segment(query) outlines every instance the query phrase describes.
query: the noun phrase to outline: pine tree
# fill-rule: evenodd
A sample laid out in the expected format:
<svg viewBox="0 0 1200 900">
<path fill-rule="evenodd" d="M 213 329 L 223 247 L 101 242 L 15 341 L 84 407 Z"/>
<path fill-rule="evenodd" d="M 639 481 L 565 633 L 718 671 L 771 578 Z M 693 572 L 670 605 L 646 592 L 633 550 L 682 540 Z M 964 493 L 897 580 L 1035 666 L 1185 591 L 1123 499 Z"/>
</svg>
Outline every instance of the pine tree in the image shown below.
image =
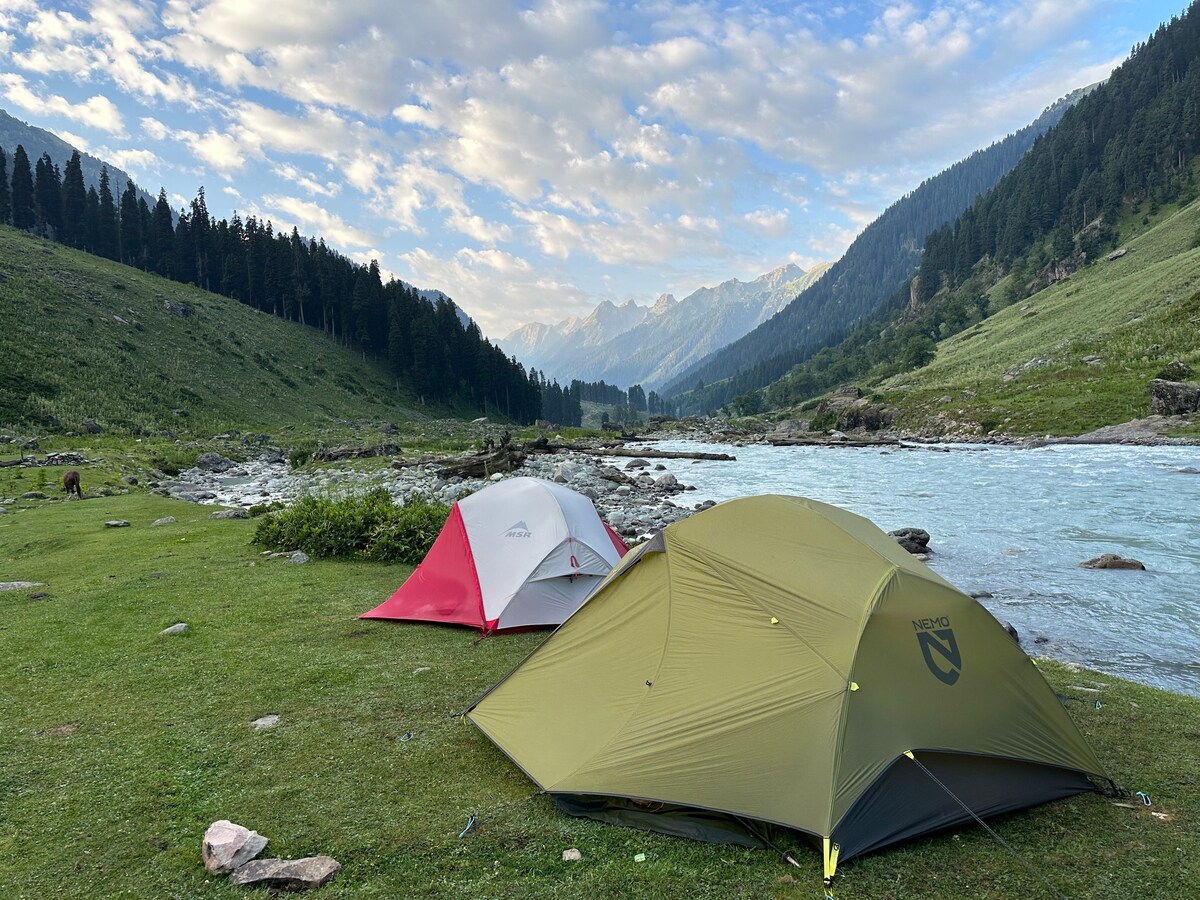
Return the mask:
<svg viewBox="0 0 1200 900">
<path fill-rule="evenodd" d="M 127 265 L 143 267 L 145 262 L 144 237 L 142 231 L 142 224 L 138 209 L 138 195 L 134 182 L 129 180 L 121 196 L 120 205 L 118 237 L 119 237 L 119 259 Z"/>
<path fill-rule="evenodd" d="M 19 229 L 28 230 L 34 228 L 36 224 L 33 177 L 28 157 L 23 146 L 19 144 L 14 154 L 11 197 L 13 226 Z"/>
<path fill-rule="evenodd" d="M 194 283 L 206 290 L 210 290 L 212 279 L 210 271 L 210 261 L 212 238 L 212 225 L 206 205 L 204 186 L 198 189 L 197 197 L 192 201 L 190 223 L 195 258 L 194 265 L 195 274 Z"/>
<path fill-rule="evenodd" d="M 102 166 L 99 180 L 98 205 L 94 252 L 110 259 L 118 259 L 118 228 L 116 208 L 111 188 L 107 166 Z"/>
<path fill-rule="evenodd" d="M 63 222 L 60 172 L 47 152 L 35 164 L 34 202 L 35 201 L 36 228 L 39 233 L 53 240 L 60 240 Z"/>
<path fill-rule="evenodd" d="M 7 157 L 4 150 L 0 147 L 0 224 L 9 224 L 11 220 L 12 209 L 11 202 L 10 185 L 8 175 Z"/>
<path fill-rule="evenodd" d="M 172 213 L 164 189 L 161 188 L 151 215 L 151 222 L 148 242 L 152 259 L 151 267 L 157 274 L 173 278 L 173 264 L 174 229 L 172 222 Z"/>
<path fill-rule="evenodd" d="M 89 186 L 85 200 L 84 221 L 83 236 L 82 234 L 83 247 L 87 252 L 96 253 L 99 239 L 99 197 L 96 188 Z"/>
<path fill-rule="evenodd" d="M 60 239 L 69 246 L 82 249 L 84 242 L 87 193 L 82 171 L 81 159 L 78 151 L 74 151 L 63 172 L 62 195 L 63 226 Z"/>
</svg>

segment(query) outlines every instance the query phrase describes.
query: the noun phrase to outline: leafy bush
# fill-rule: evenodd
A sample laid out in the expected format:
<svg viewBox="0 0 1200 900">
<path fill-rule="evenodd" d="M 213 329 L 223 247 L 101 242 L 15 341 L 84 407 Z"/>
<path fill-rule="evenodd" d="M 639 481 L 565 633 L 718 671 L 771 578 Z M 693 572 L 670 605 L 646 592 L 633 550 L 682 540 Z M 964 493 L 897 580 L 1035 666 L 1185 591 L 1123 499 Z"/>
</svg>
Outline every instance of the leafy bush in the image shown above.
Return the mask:
<svg viewBox="0 0 1200 900">
<path fill-rule="evenodd" d="M 811 431 L 826 431 L 831 430 L 837 425 L 837 414 L 831 410 L 827 410 L 814 416 L 811 421 L 809 427 Z"/>
<path fill-rule="evenodd" d="M 1178 360 L 1173 360 L 1157 373 L 1154 377 L 1158 379 L 1177 382 L 1185 381 L 1195 374 L 1195 371 L 1189 366 Z"/>
<path fill-rule="evenodd" d="M 248 509 L 248 513 L 251 518 L 257 518 L 262 516 L 285 508 L 281 502 L 274 501 L 270 503 L 253 505 Z"/>
<path fill-rule="evenodd" d="M 193 447 L 164 447 L 154 451 L 150 459 L 151 464 L 165 475 L 173 477 L 178 475 L 183 471 L 193 467 L 201 451 Z"/>
<path fill-rule="evenodd" d="M 398 508 L 398 514 L 395 520 L 381 524 L 374 533 L 366 555 L 372 559 L 383 561 L 395 561 L 417 564 L 425 556 L 446 521 L 449 511 L 444 505 L 421 502 Z"/>
<path fill-rule="evenodd" d="M 377 489 L 365 495 L 345 497 L 337 500 L 328 497 L 306 496 L 286 509 L 266 515 L 256 528 L 253 542 L 278 550 L 302 550 L 313 557 L 363 557 L 372 559 L 416 563 L 427 553 L 450 512 L 444 505 L 417 500 L 402 507 L 396 506 L 385 489 Z"/>
</svg>

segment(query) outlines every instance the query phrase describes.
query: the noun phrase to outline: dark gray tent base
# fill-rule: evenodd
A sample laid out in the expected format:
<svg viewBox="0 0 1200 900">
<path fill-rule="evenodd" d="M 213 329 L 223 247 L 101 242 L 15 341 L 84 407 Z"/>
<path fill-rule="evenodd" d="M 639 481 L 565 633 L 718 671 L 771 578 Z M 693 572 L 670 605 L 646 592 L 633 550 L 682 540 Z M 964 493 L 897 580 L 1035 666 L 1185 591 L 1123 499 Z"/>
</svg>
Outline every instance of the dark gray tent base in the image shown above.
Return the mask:
<svg viewBox="0 0 1200 900">
<path fill-rule="evenodd" d="M 867 790 L 834 829 L 833 840 L 840 845 L 839 862 L 909 839 L 973 821 L 973 817 L 911 760 L 902 756 Z M 1097 789 L 1082 772 L 1043 765 L 988 757 L 918 751 L 916 756 L 935 777 L 982 819 Z M 625 798 L 589 795 L 553 794 L 557 806 L 570 815 L 707 842 L 786 850 L 801 842 L 820 846 L 820 837 L 772 823 L 745 819 L 728 813 L 665 803 L 648 803 Z"/>
</svg>

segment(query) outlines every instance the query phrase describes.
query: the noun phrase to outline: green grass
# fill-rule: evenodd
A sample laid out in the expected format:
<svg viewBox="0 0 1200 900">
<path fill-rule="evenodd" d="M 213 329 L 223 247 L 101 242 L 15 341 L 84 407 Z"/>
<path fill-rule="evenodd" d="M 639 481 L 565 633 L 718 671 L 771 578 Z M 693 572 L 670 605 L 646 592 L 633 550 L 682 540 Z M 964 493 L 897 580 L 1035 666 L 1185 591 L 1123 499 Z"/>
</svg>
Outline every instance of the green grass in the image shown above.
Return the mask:
<svg viewBox="0 0 1200 900">
<path fill-rule="evenodd" d="M 269 856 L 331 854 L 344 868 L 322 897 L 820 897 L 818 853 L 800 846 L 798 870 L 768 852 L 701 844 L 565 817 L 543 796 L 521 803 L 535 788 L 492 744 L 456 714 L 544 638 L 540 632 L 493 638 L 473 646 L 473 631 L 355 619 L 388 596 L 411 571 L 408 566 L 361 562 L 264 560 L 250 543 L 255 521 L 208 519 L 211 510 L 136 491 L 127 495 L 67 502 L 19 500 L 0 520 L 0 580 L 45 581 L 43 600 L 25 591 L 0 593 L 0 881 L 5 898 L 246 897 L 245 891 L 205 875 L 198 852 L 203 831 L 215 819 L 230 818 L 270 837 Z M 1200 702 L 1091 673 L 1072 674 L 1048 662 L 1042 668 L 1058 688 L 1104 681 L 1103 709 L 1071 703 L 1070 710 L 1119 784 L 1151 794 L 1155 807 L 1125 809 L 1098 795 L 1079 797 L 1002 818 L 993 827 L 1064 896 L 1189 898 L 1200 895 Z M 836 894 L 841 898 L 1001 898 L 1046 896 L 1038 882 L 981 829 L 963 828 L 852 861 L 842 867 Z M 31 485 L 35 470 L 0 470 L 0 491 L 9 497 Z M 267 712 L 283 716 L 277 729 L 255 733 L 248 723 Z M 492 814 L 463 839 L 457 837 L 471 813 Z M 182 620 L 192 629 L 184 636 L 160 637 L 158 631 Z M 562 863 L 561 851 L 580 848 L 582 863 Z M 149 522 L 168 514 L 179 521 L 156 529 Z M 114 517 L 130 520 L 130 528 L 105 529 Z M 106 475 L 84 468 L 85 485 Z"/>
<path fill-rule="evenodd" d="M 0 227 L 0 390 L 1 424 L 49 432 L 82 431 L 85 419 L 92 418 L 108 431 L 138 434 L 168 430 L 185 435 L 213 435 L 230 427 L 272 429 L 288 422 L 334 422 L 340 419 L 410 420 L 423 417 L 410 396 L 398 393 L 384 365 L 341 346 L 317 330 L 281 320 L 234 301 L 36 238 L 7 227 Z M 172 315 L 166 303 L 188 306 L 191 316 Z"/>
<path fill-rule="evenodd" d="M 1166 363 L 1177 358 L 1200 370 L 1200 249 L 1193 246 L 1200 219 L 1200 203 L 1194 202 L 1181 210 L 1163 210 L 1149 228 L 1141 226 L 1139 216 L 1123 258 L 1099 261 L 1067 279 L 1005 309 L 939 345 L 936 359 L 925 368 L 885 381 L 875 389 L 881 400 L 904 411 L 904 425 L 918 424 L 934 412 L 944 412 L 955 421 L 1014 434 L 1076 434 L 1150 415 L 1148 383 Z M 1038 358 L 1047 362 L 1005 381 L 1005 375 Z M 1101 357 L 1098 365 L 1083 362 L 1089 356 Z M 961 396 L 965 389 L 976 393 L 975 398 Z M 948 405 L 937 402 L 947 395 L 953 399 Z M 1196 434 L 1195 425 L 1179 433 Z"/>
</svg>

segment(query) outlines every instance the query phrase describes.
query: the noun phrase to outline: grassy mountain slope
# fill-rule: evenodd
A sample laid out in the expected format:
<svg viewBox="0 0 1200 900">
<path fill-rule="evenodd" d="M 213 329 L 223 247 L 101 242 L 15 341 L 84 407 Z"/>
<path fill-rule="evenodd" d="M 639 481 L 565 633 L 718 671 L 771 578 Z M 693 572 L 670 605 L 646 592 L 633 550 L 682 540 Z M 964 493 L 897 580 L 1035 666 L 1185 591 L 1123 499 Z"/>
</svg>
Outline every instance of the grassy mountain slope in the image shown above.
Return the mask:
<svg viewBox="0 0 1200 900">
<path fill-rule="evenodd" d="M 1158 218 L 1124 244 L 1129 253 L 1118 259 L 1101 261 L 940 343 L 935 360 L 924 368 L 884 381 L 878 389 L 883 400 L 902 409 L 910 426 L 939 411 L 954 422 L 986 432 L 1074 434 L 1149 415 L 1147 384 L 1170 360 L 1178 359 L 1200 370 L 1200 247 L 1196 247 L 1200 218 L 1200 200 L 1178 210 L 1163 208 Z M 946 396 L 954 397 L 951 404 L 937 403 Z M 1005 291 L 1001 281 L 992 293 Z"/>
<path fill-rule="evenodd" d="M 409 396 L 398 394 L 386 368 L 336 344 L 318 331 L 273 317 L 231 300 L 30 236 L 8 227 L 0 227 L 0 394 L 0 426 L 82 431 L 85 418 L 94 418 L 103 428 L 136 433 L 164 428 L 210 434 L 231 427 L 268 427 L 290 422 L 353 418 L 404 418 L 414 415 Z"/>
</svg>

